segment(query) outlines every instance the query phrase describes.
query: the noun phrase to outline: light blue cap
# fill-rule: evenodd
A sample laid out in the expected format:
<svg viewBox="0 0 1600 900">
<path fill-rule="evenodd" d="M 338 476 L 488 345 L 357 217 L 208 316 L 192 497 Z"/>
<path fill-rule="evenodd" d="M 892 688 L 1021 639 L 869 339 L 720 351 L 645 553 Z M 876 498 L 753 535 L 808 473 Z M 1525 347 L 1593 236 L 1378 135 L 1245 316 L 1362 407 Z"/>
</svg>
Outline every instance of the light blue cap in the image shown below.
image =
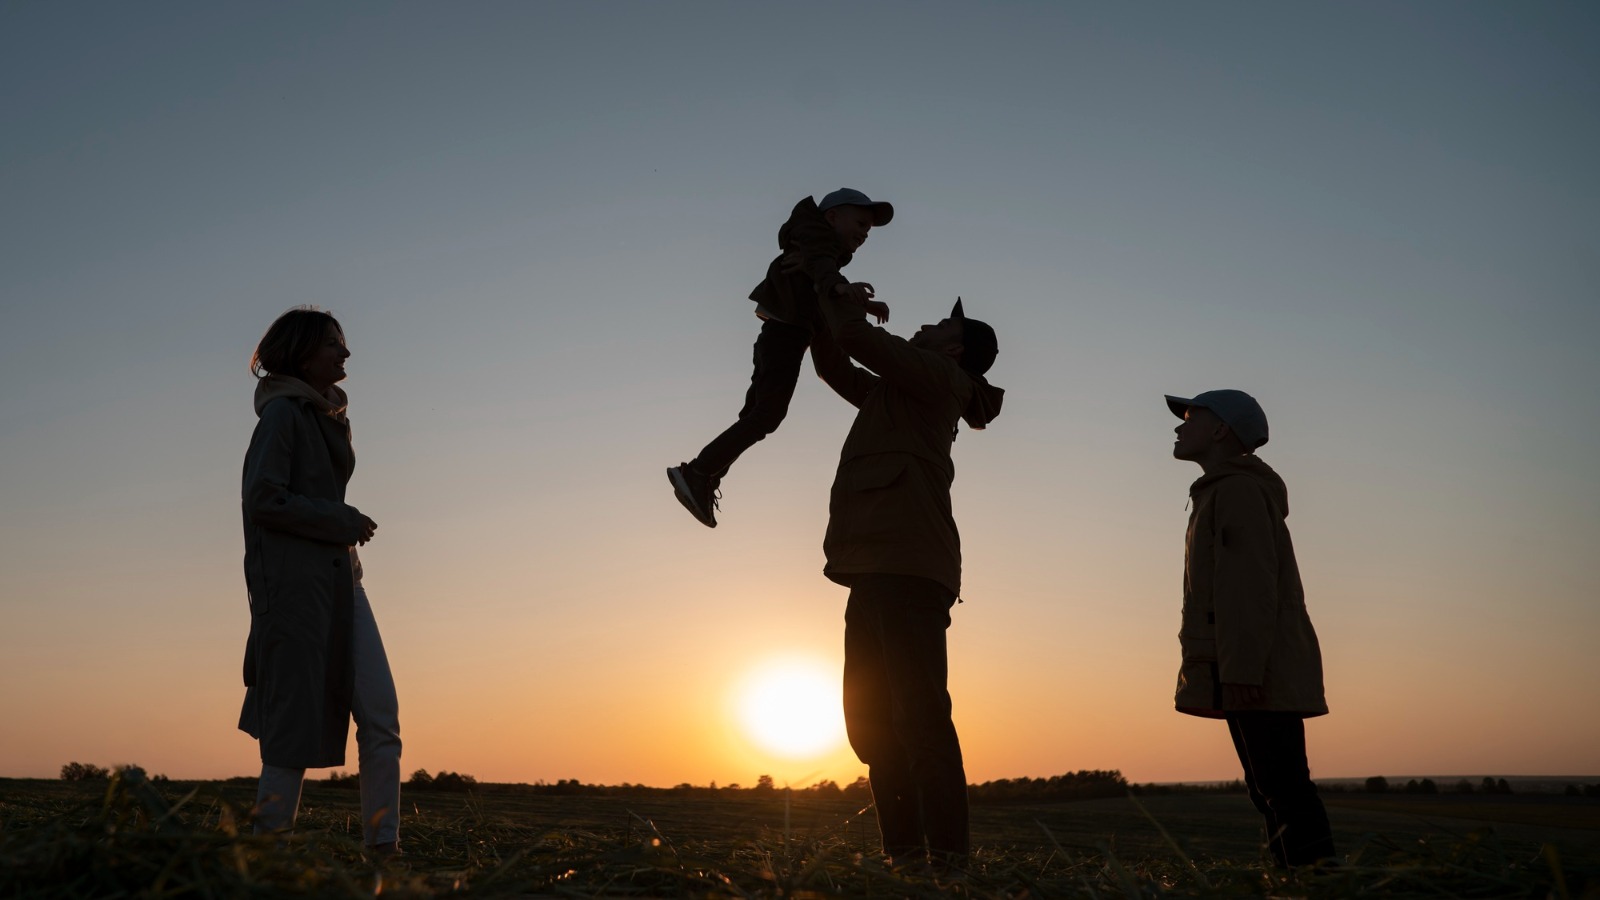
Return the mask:
<svg viewBox="0 0 1600 900">
<path fill-rule="evenodd" d="M 874 202 L 862 192 L 851 188 L 841 188 L 826 195 L 818 205 L 818 210 L 824 212 L 833 207 L 844 205 L 864 206 L 872 211 L 874 227 L 880 227 L 889 223 L 893 219 L 894 209 L 890 203 L 881 201 Z"/>
<path fill-rule="evenodd" d="M 1201 393 L 1192 398 L 1182 398 L 1169 395 L 1165 396 L 1168 407 L 1178 418 L 1183 418 L 1188 409 L 1195 407 L 1209 410 L 1220 418 L 1240 440 L 1248 450 L 1253 450 L 1268 442 L 1268 423 L 1264 411 L 1258 402 L 1246 392 L 1233 389 L 1220 389 Z"/>
</svg>

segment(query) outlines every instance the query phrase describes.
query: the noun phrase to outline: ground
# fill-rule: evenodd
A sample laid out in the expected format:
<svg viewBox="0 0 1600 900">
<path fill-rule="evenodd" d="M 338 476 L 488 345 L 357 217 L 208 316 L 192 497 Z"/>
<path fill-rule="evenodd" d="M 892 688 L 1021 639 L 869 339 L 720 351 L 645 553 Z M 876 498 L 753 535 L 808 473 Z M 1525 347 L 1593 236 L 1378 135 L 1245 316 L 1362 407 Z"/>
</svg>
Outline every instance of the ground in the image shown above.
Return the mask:
<svg viewBox="0 0 1600 900">
<path fill-rule="evenodd" d="M 1327 794 L 1343 865 L 1332 871 L 1283 874 L 1263 859 L 1259 819 L 1243 795 L 1214 793 L 1112 798 L 1031 805 L 978 805 L 973 808 L 974 859 L 969 872 L 935 873 L 890 868 L 874 852 L 877 831 L 863 802 L 808 793 L 697 790 L 561 795 L 513 785 L 481 785 L 471 793 L 405 792 L 401 862 L 376 866 L 361 859 L 356 791 L 313 782 L 306 789 L 299 832 L 287 843 L 238 834 L 254 794 L 250 783 L 62 782 L 0 779 L 0 896 L 269 896 L 292 892 L 322 896 L 761 896 L 971 896 L 976 897 L 1123 896 L 1345 896 L 1600 897 L 1600 799 L 1549 795 L 1500 797 Z"/>
</svg>

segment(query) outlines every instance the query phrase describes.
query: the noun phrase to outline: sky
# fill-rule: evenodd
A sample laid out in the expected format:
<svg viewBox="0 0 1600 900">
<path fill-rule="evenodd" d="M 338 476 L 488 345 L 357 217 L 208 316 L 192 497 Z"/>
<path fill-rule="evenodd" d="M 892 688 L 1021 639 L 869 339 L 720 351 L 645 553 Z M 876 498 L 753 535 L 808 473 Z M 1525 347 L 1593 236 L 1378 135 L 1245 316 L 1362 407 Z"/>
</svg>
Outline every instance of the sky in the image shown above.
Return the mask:
<svg viewBox="0 0 1600 900">
<path fill-rule="evenodd" d="M 0 777 L 53 777 L 65 762 L 136 763 L 178 779 L 255 774 L 257 745 L 236 729 L 248 612 L 238 500 L 240 465 L 255 421 L 248 355 L 274 317 L 300 303 L 329 308 L 345 326 L 357 469 L 347 499 L 381 526 L 361 556 L 401 699 L 404 768 L 466 772 L 486 781 L 676 784 L 849 781 L 865 772 L 842 744 L 788 757 L 757 744 L 738 713 L 755 673 L 785 661 L 838 673 L 846 591 L 821 576 L 828 488 L 853 411 L 806 371 L 783 429 L 747 453 L 724 481 L 720 528 L 702 528 L 677 504 L 663 475 L 732 421 L 743 399 L 758 322 L 746 297 L 777 250 L 776 231 L 796 201 L 849 185 L 897 207 L 844 272 L 875 285 L 898 335 L 943 317 L 956 296 L 999 331 L 1003 415 L 956 440 L 954 502 L 965 554 L 963 593 L 948 634 L 955 716 L 972 782 L 1110 768 L 1137 782 L 1237 778 L 1225 728 L 1173 712 L 1187 488 L 1200 470 L 1172 459 L 1167 395 L 1240 387 L 1261 400 L 1273 433 L 1261 455 L 1284 476 L 1310 612 L 1322 642 L 1330 715 L 1307 723 L 1314 776 L 1600 774 L 1600 569 L 1600 389 L 1600 9 L 1591 4 L 1443 2 L 1304 4 L 199 3 L 20 3 L 0 7 Z"/>
</svg>

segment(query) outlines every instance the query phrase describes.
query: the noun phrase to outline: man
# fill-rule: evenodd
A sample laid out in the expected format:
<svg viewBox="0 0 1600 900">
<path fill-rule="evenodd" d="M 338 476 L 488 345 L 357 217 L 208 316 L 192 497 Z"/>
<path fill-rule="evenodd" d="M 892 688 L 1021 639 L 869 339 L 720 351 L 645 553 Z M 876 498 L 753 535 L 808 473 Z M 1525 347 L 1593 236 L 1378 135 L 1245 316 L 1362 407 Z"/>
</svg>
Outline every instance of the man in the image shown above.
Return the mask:
<svg viewBox="0 0 1600 900">
<path fill-rule="evenodd" d="M 1180 641 L 1183 658 L 1176 691 L 1176 709 L 1187 714 L 1226 720 L 1252 802 L 1265 818 L 1269 848 L 1281 866 L 1306 865 L 1335 855 L 1328 818 L 1308 769 L 1303 718 L 1326 714 L 1319 644 L 1308 614 L 1286 518 L 1289 510 L 1285 482 L 1253 452 L 1269 440 L 1266 414 L 1252 396 L 1237 390 L 1215 390 L 1188 399 L 1166 396 L 1167 407 L 1184 421 L 1175 429 L 1174 458 L 1198 463 L 1204 474 L 1190 486 L 1192 506 L 1186 540 L 1184 593 Z"/>
<path fill-rule="evenodd" d="M 921 328 L 908 342 L 867 324 L 863 308 L 841 299 L 821 303 L 832 337 L 813 342 L 813 365 L 828 384 L 859 410 L 844 445 L 830 500 L 830 518 L 824 545 L 827 577 L 851 589 L 846 609 L 844 707 L 848 736 L 855 753 L 867 765 L 885 853 L 898 863 L 914 862 L 928 853 L 940 865 L 962 866 L 969 851 L 966 779 L 947 686 L 946 628 L 960 591 L 960 545 L 949 494 L 954 475 L 951 451 L 959 421 L 980 430 L 998 414 L 1004 393 L 983 378 L 998 353 L 994 330 L 983 322 L 965 318 L 959 299 L 950 318 Z M 872 372 L 850 365 L 846 353 Z"/>
</svg>

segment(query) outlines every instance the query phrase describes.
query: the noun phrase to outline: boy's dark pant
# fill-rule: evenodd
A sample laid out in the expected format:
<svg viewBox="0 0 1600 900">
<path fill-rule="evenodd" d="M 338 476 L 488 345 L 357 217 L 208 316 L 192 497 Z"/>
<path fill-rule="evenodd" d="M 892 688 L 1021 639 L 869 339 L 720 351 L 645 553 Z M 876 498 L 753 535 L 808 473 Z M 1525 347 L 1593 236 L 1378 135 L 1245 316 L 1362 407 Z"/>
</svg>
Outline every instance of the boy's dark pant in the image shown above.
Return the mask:
<svg viewBox="0 0 1600 900">
<path fill-rule="evenodd" d="M 794 392 L 806 350 L 811 340 L 811 329 L 767 318 L 754 345 L 751 384 L 736 422 L 709 443 L 689 465 L 698 472 L 721 478 L 743 452 L 777 429 L 785 417 Z"/>
<path fill-rule="evenodd" d="M 936 861 L 961 861 L 969 851 L 967 786 L 959 740 L 951 718 L 945 635 L 955 597 L 945 586 L 926 578 L 895 575 L 859 575 L 853 581 L 846 612 L 843 699 L 848 738 L 859 759 L 867 766 L 885 853 L 898 859 L 915 859 L 927 847 Z"/>
<path fill-rule="evenodd" d="M 1306 865 L 1335 855 L 1328 817 L 1309 774 L 1303 718 L 1294 713 L 1274 712 L 1232 713 L 1225 718 L 1243 769 L 1250 800 L 1265 818 L 1269 847 L 1280 866 Z"/>
</svg>

